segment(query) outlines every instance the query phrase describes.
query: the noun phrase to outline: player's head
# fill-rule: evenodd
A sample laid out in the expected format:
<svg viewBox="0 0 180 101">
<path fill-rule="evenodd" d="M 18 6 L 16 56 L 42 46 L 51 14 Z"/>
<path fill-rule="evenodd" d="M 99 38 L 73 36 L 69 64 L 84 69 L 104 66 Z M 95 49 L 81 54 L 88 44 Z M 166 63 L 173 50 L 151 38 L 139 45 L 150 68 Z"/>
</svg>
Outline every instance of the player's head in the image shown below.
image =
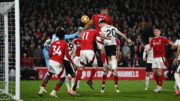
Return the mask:
<svg viewBox="0 0 180 101">
<path fill-rule="evenodd" d="M 153 37 L 151 35 L 149 38 L 149 44 L 150 42 L 151 41 Z"/>
<path fill-rule="evenodd" d="M 161 29 L 154 29 L 154 35 L 156 36 L 160 36 L 161 31 L 159 30 Z"/>
<path fill-rule="evenodd" d="M 65 31 L 63 27 L 57 27 L 56 30 L 56 35 L 60 40 L 64 39 Z"/>
<path fill-rule="evenodd" d="M 108 15 L 109 14 L 108 10 L 109 9 L 105 7 L 101 7 L 100 10 L 100 14 L 104 14 Z"/>
<path fill-rule="evenodd" d="M 100 20 L 99 23 L 100 27 L 102 27 L 106 24 L 108 23 L 104 20 Z"/>
</svg>

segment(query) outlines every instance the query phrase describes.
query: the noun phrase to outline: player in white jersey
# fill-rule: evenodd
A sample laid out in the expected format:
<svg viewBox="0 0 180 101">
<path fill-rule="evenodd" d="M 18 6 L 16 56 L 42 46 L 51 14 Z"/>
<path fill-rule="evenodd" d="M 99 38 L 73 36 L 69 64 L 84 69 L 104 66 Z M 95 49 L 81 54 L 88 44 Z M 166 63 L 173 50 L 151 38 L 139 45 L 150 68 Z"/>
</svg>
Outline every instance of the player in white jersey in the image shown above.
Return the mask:
<svg viewBox="0 0 180 101">
<path fill-rule="evenodd" d="M 148 90 L 149 86 L 150 77 L 152 73 L 152 69 L 153 57 L 153 49 L 150 50 L 152 51 L 148 51 L 148 50 L 150 46 L 150 44 L 149 44 L 145 45 L 145 46 L 143 54 L 143 61 L 146 61 L 146 71 L 145 84 L 145 89 L 143 90 Z M 149 37 L 149 43 L 151 41 L 152 37 Z"/>
<path fill-rule="evenodd" d="M 176 56 L 173 62 L 173 64 L 178 66 L 176 72 L 174 73 L 175 83 L 175 93 L 176 97 L 178 95 L 180 95 L 180 40 L 178 40 L 180 39 L 176 40 L 175 44 L 177 48 L 177 51 Z"/>
<path fill-rule="evenodd" d="M 115 90 L 118 94 L 119 93 L 118 84 L 117 66 L 116 48 L 117 44 L 116 39 L 117 35 L 121 36 L 129 43 L 131 43 L 131 40 L 126 37 L 126 35 L 125 35 L 118 30 L 118 29 L 111 25 L 108 25 L 105 20 L 102 20 L 98 23 L 100 24 L 101 32 L 102 32 L 106 35 L 104 36 L 111 37 L 111 40 L 108 40 L 104 39 L 105 52 L 106 52 L 108 63 L 108 67 L 110 67 L 112 68 L 113 77 L 114 77 L 115 86 Z M 102 93 L 104 93 L 105 83 L 105 82 L 102 82 L 101 94 Z M 107 74 L 107 70 L 109 69 L 104 69 L 104 74 Z M 105 78 L 104 76 L 106 75 L 103 75 L 103 81 L 105 81 L 106 76 Z M 107 68 L 107 67 L 103 67 L 106 68 Z"/>
</svg>

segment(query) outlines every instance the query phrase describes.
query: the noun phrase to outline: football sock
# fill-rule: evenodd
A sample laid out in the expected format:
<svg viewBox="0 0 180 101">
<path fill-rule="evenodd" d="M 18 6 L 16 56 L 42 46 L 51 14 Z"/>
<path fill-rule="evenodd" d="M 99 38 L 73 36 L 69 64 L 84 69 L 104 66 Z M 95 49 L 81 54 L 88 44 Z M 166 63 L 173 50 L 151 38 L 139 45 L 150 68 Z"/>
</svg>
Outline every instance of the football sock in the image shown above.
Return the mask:
<svg viewBox="0 0 180 101">
<path fill-rule="evenodd" d="M 107 75 L 105 73 L 103 76 L 102 85 L 106 85 L 105 84 L 107 78 Z"/>
<path fill-rule="evenodd" d="M 71 90 L 73 90 L 73 87 L 75 83 L 75 78 L 72 78 L 71 81 Z"/>
<path fill-rule="evenodd" d="M 156 81 L 157 85 L 159 85 L 158 76 L 157 74 L 154 74 L 154 77 Z"/>
<path fill-rule="evenodd" d="M 78 82 L 78 80 L 81 80 L 82 72 L 82 70 L 77 70 L 77 72 L 75 82 Z"/>
<path fill-rule="evenodd" d="M 114 75 L 114 81 L 115 85 L 118 85 L 118 76 L 116 75 Z"/>
<path fill-rule="evenodd" d="M 175 82 L 176 84 L 179 89 L 180 89 L 180 74 L 176 73 L 174 74 Z"/>
<path fill-rule="evenodd" d="M 43 80 L 41 86 L 45 88 L 48 82 L 52 75 L 52 73 L 47 72 L 45 75 Z"/>
<path fill-rule="evenodd" d="M 92 79 L 93 79 L 96 72 L 96 69 L 92 68 L 91 70 L 91 74 L 89 80 L 92 81 Z"/>
<path fill-rule="evenodd" d="M 150 76 L 146 76 L 145 79 L 145 88 L 148 88 L 149 86 L 149 84 Z"/>
<path fill-rule="evenodd" d="M 68 78 L 67 76 L 65 82 L 68 92 L 71 90 L 70 87 Z"/>
<path fill-rule="evenodd" d="M 161 86 L 162 88 L 163 80 L 163 76 L 161 75 L 162 76 L 158 76 L 158 81 L 159 83 L 158 82 L 159 86 Z"/>
</svg>

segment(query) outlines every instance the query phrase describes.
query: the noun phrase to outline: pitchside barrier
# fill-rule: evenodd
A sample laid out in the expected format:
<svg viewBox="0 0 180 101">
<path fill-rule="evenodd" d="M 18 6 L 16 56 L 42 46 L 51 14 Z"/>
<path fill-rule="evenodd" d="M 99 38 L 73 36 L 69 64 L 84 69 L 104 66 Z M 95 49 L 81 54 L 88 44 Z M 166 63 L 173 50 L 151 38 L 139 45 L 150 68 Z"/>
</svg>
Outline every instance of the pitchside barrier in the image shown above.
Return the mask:
<svg viewBox="0 0 180 101">
<path fill-rule="evenodd" d="M 144 80 L 145 78 L 146 71 L 144 67 L 132 68 L 123 68 L 119 67 L 118 70 L 118 74 L 119 80 Z M 46 72 L 47 72 L 48 68 L 44 67 L 37 67 L 38 75 L 38 79 L 41 80 L 43 79 Z M 86 67 L 83 72 L 82 75 L 82 79 L 87 80 L 89 80 L 87 79 L 91 76 L 90 75 L 91 68 Z M 95 75 L 94 80 L 101 80 L 103 75 L 103 69 L 100 67 L 99 67 Z M 109 72 L 107 76 L 107 79 L 110 80 L 112 79 L 111 72 Z M 51 80 L 58 80 L 57 76 L 53 75 L 51 78 Z M 153 76 L 153 74 L 150 78 L 150 79 L 154 79 Z M 164 69 L 163 71 L 165 71 Z"/>
</svg>

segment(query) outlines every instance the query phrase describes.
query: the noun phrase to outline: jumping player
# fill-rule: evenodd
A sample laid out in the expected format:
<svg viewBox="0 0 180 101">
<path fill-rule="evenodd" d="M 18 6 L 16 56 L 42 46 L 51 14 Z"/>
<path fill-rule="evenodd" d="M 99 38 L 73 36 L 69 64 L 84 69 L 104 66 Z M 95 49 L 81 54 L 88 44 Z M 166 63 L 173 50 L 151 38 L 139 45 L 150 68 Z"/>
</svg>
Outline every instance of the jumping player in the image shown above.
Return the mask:
<svg viewBox="0 0 180 101">
<path fill-rule="evenodd" d="M 115 84 L 115 90 L 118 94 L 119 93 L 118 84 L 117 68 L 117 56 L 116 58 L 117 51 L 116 53 L 117 44 L 116 39 L 117 35 L 121 36 L 122 37 L 129 43 L 131 43 L 131 40 L 127 38 L 125 34 L 121 33 L 118 29 L 111 25 L 108 25 L 105 20 L 101 20 L 99 23 L 100 25 L 101 31 L 106 35 L 104 36 L 111 37 L 111 40 L 106 40 L 106 39 L 104 40 L 105 50 L 107 57 L 108 63 L 108 67 L 110 67 L 112 68 L 112 71 Z M 102 86 L 101 93 L 104 93 L 105 83 L 106 80 L 104 79 L 106 79 L 107 71 L 104 71 Z M 107 68 L 107 67 L 103 67 L 106 68 Z M 106 70 L 108 69 L 104 69 Z"/>
<path fill-rule="evenodd" d="M 100 14 L 96 14 L 92 16 L 91 20 L 85 25 L 84 30 L 87 30 L 90 26 L 94 25 L 97 31 L 100 31 L 100 27 L 99 22 L 101 20 L 105 20 L 108 24 L 112 25 L 112 20 L 109 15 L 108 10 L 107 8 L 103 7 L 101 7 L 100 12 Z M 106 56 L 104 48 L 104 43 L 102 38 L 98 37 L 96 37 L 97 48 L 100 50 L 100 57 L 102 62 L 104 66 L 106 66 L 107 60 L 106 61 Z"/>
</svg>

